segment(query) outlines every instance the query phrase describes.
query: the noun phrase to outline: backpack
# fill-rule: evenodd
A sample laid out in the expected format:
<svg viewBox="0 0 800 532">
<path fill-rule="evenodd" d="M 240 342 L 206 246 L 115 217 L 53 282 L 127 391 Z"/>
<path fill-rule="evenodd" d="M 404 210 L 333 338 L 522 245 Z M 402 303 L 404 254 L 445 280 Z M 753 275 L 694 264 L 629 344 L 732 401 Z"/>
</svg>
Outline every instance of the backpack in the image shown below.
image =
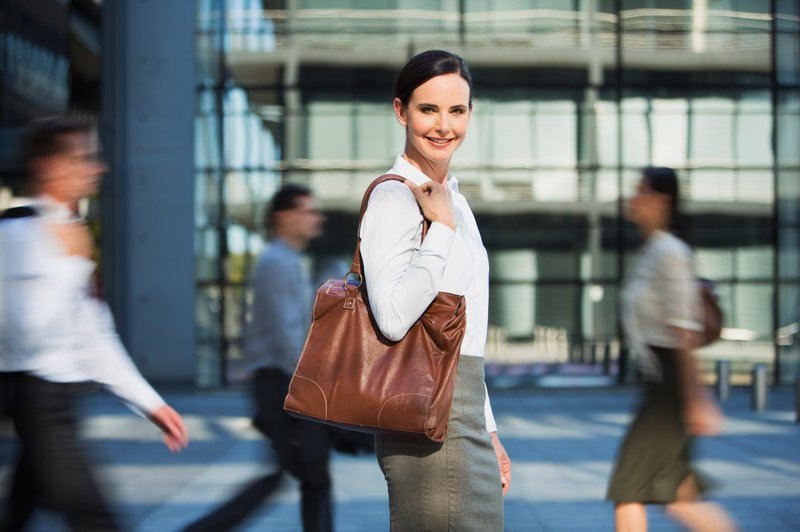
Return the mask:
<svg viewBox="0 0 800 532">
<path fill-rule="evenodd" d="M 702 320 L 703 330 L 699 347 L 705 347 L 717 341 L 720 337 L 723 326 L 724 316 L 715 291 L 715 283 L 709 279 L 699 278 L 698 281 L 700 293 L 700 301 L 702 308 L 703 316 Z"/>
</svg>

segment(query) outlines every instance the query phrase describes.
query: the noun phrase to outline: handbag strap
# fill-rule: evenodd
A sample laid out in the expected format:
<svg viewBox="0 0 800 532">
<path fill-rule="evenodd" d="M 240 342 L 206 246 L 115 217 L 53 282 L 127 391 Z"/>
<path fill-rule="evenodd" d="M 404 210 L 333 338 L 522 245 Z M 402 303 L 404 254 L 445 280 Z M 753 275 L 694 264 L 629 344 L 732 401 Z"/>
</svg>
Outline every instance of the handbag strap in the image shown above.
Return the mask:
<svg viewBox="0 0 800 532">
<path fill-rule="evenodd" d="M 348 284 L 359 286 L 363 283 L 363 265 L 360 250 L 360 229 L 362 220 L 367 208 L 370 195 L 377 186 L 388 181 L 398 181 L 403 183 L 407 180 L 401 176 L 394 174 L 385 174 L 372 182 L 365 191 L 362 201 L 358 221 L 357 238 L 354 256 L 350 271 L 345 278 Z M 423 241 L 431 222 L 424 217 L 421 206 L 417 203 L 421 214 L 423 214 L 422 236 Z M 351 283 L 350 278 L 351 274 L 356 274 L 358 279 Z"/>
</svg>

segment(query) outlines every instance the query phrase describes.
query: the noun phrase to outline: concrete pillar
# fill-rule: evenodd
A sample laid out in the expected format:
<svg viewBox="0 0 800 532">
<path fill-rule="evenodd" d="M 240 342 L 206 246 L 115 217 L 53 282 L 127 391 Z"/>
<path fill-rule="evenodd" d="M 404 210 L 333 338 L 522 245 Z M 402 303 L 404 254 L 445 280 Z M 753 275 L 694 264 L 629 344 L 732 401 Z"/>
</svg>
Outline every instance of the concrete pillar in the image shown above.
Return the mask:
<svg viewBox="0 0 800 532">
<path fill-rule="evenodd" d="M 101 133 L 104 155 L 111 168 L 105 180 L 101 205 L 103 226 L 102 245 L 104 278 L 107 297 L 115 314 L 119 331 L 133 358 L 146 377 L 153 380 L 193 382 L 195 373 L 194 297 L 195 289 L 193 248 L 194 220 L 195 16 L 195 2 L 163 2 L 156 0 L 103 2 L 102 47 L 102 106 Z"/>
</svg>

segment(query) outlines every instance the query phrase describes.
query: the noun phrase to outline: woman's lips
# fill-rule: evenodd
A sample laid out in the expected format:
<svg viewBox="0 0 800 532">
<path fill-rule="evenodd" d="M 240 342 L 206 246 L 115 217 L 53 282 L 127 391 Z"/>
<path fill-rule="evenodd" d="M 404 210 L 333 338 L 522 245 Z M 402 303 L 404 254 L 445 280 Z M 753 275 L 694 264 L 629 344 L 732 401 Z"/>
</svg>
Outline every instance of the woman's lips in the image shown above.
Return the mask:
<svg viewBox="0 0 800 532">
<path fill-rule="evenodd" d="M 431 144 L 437 147 L 445 147 L 449 145 L 455 139 L 451 138 L 443 139 L 431 137 L 425 137 Z"/>
</svg>

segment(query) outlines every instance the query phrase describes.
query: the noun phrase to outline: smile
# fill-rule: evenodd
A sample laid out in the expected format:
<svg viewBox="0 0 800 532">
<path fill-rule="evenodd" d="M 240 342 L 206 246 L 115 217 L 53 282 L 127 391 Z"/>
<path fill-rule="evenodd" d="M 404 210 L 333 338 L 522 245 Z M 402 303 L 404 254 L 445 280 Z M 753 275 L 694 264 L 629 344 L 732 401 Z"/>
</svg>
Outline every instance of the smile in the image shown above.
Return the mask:
<svg viewBox="0 0 800 532">
<path fill-rule="evenodd" d="M 448 139 L 442 139 L 430 137 L 425 137 L 427 140 L 434 144 L 441 146 L 445 146 L 452 142 L 454 140 L 456 140 L 452 138 Z"/>
</svg>

